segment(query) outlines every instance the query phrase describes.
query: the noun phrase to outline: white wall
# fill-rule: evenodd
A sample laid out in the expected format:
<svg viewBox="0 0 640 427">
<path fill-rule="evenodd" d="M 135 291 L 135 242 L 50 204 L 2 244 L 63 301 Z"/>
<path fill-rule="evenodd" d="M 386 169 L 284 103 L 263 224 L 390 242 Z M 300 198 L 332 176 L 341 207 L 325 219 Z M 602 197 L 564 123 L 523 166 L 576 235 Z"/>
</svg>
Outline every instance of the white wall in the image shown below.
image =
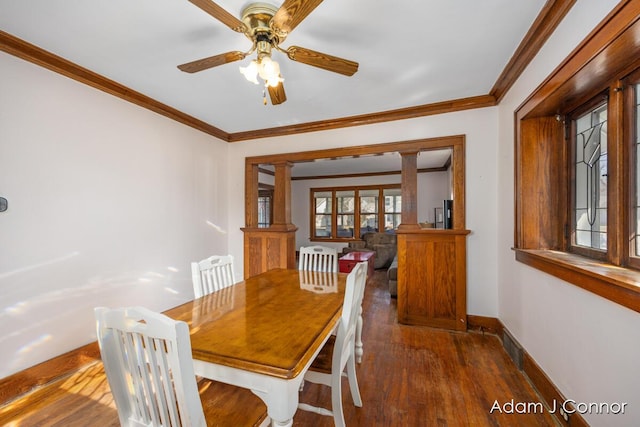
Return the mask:
<svg viewBox="0 0 640 427">
<path fill-rule="evenodd" d="M 230 174 L 228 194 L 244 194 L 244 157 L 290 152 L 384 143 L 462 134 L 466 135 L 466 186 L 467 226 L 472 232 L 468 237 L 468 312 L 472 314 L 497 317 L 498 307 L 496 254 L 497 218 L 497 171 L 495 167 L 497 152 L 497 108 L 493 107 L 401 121 L 281 137 L 241 142 L 230 144 L 229 170 Z M 240 198 L 229 200 L 229 250 L 241 260 L 243 253 L 243 237 L 239 227 L 244 226 L 244 201 Z M 308 228 L 308 217 L 304 216 L 301 221 L 292 211 L 292 221 L 299 227 Z M 300 234 L 297 239 L 305 239 Z M 418 219 L 422 220 L 422 212 Z M 308 204 L 308 198 L 303 204 Z M 303 242 L 298 240 L 298 246 Z"/>
<path fill-rule="evenodd" d="M 447 171 L 437 172 L 422 173 L 418 175 L 418 222 L 435 222 L 434 215 L 434 208 L 443 206 L 443 199 L 452 199 L 450 182 L 451 172 L 451 167 Z"/>
<path fill-rule="evenodd" d="M 585 419 L 593 426 L 640 426 L 640 371 L 638 363 L 640 359 L 640 316 L 635 312 L 515 261 L 512 250 L 514 221 L 513 208 L 514 181 L 513 176 L 514 154 L 514 112 L 524 100 L 582 40 L 616 4 L 615 0 L 583 0 L 578 2 L 499 106 L 498 196 L 499 238 L 497 255 L 499 271 L 499 318 L 532 356 L 566 397 L 581 402 L 628 402 L 626 415 L 608 415 L 584 414 Z"/>
<path fill-rule="evenodd" d="M 9 208 L 0 217 L 0 378 L 95 340 L 94 306 L 144 305 L 161 311 L 192 297 L 189 261 L 227 251 L 227 187 L 221 184 L 227 173 L 226 159 L 228 144 L 129 103 L 4 53 L 0 52 L 0 196 L 8 198 Z"/>
</svg>

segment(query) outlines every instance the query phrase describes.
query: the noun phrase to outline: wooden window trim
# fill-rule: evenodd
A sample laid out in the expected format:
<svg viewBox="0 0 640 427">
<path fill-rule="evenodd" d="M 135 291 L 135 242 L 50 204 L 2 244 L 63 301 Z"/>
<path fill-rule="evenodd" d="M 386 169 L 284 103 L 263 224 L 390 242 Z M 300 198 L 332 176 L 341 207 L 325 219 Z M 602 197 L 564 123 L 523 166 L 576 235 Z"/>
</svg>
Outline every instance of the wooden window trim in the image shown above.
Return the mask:
<svg viewBox="0 0 640 427">
<path fill-rule="evenodd" d="M 562 121 L 562 114 L 573 110 L 609 87 L 610 83 L 629 75 L 639 64 L 635 58 L 640 57 L 640 41 L 634 35 L 640 31 L 640 0 L 621 1 L 602 22 L 524 102 L 515 112 L 515 210 L 514 249 L 517 260 L 640 313 L 640 271 L 625 266 L 627 261 L 621 254 L 624 242 L 618 240 L 612 243 L 608 263 L 568 252 L 565 227 L 567 223 L 567 186 L 559 183 L 568 183 L 566 164 L 568 153 L 563 143 L 565 130 Z M 613 190 L 609 196 L 609 206 L 616 206 L 617 211 L 611 212 L 612 221 L 622 221 L 621 229 L 628 226 L 629 195 L 622 190 Z M 610 176 L 610 185 L 615 189 L 629 186 L 624 181 L 629 168 L 624 156 L 615 156 L 608 161 L 617 165 L 615 176 Z M 621 114 L 615 123 L 609 123 L 609 136 L 618 148 L 625 139 Z M 611 88 L 610 109 L 621 109 L 623 100 L 619 85 Z"/>
<path fill-rule="evenodd" d="M 629 212 L 629 217 L 626 222 L 628 226 L 629 246 L 626 261 L 629 266 L 640 270 L 640 254 L 635 251 L 635 241 L 631 237 L 636 227 L 635 225 L 636 217 L 632 214 L 635 199 L 636 189 L 636 173 L 638 166 L 638 160 L 635 153 L 636 148 L 634 143 L 627 145 L 627 160 L 624 165 L 624 175 L 628 177 L 629 183 L 629 190 L 627 194 L 628 199 L 627 204 L 627 212 Z M 640 68 L 623 80 L 623 87 L 630 89 L 625 91 L 624 98 L 625 112 L 624 134 L 631 140 L 636 142 L 638 133 L 635 110 L 638 99 L 638 94 L 630 88 L 640 83 Z"/>
<path fill-rule="evenodd" d="M 360 191 L 367 190 L 378 190 L 379 194 L 378 199 L 378 230 L 384 230 L 384 189 L 400 189 L 402 184 L 381 184 L 379 185 L 342 186 L 336 187 L 317 187 L 309 189 L 310 199 L 310 217 L 309 240 L 317 242 L 347 242 L 360 240 L 360 217 L 362 213 L 360 210 Z M 336 202 L 331 212 L 332 220 L 332 237 L 319 237 L 315 236 L 315 200 L 314 193 L 319 192 L 331 192 L 333 201 L 336 201 L 336 193 L 342 191 L 353 191 L 355 199 L 354 204 L 354 237 L 334 237 L 333 234 L 337 232 L 337 216 L 339 215 Z M 380 210 L 382 207 L 382 215 Z"/>
<path fill-rule="evenodd" d="M 576 254 L 566 252 L 550 250 L 516 249 L 516 260 L 552 275 L 577 286 L 640 313 L 640 272 L 632 269 L 624 268 L 605 263 Z"/>
</svg>

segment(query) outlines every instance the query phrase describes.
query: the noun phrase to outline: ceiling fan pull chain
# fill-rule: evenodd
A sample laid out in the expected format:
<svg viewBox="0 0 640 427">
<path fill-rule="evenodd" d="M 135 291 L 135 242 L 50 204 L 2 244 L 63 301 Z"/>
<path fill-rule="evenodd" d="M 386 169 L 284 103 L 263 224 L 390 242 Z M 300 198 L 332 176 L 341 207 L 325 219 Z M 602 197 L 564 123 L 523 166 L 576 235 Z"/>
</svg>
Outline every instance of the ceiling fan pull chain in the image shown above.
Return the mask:
<svg viewBox="0 0 640 427">
<path fill-rule="evenodd" d="M 265 105 L 266 107 L 267 103 L 266 92 L 265 87 L 267 86 L 263 87 L 263 105 Z"/>
</svg>

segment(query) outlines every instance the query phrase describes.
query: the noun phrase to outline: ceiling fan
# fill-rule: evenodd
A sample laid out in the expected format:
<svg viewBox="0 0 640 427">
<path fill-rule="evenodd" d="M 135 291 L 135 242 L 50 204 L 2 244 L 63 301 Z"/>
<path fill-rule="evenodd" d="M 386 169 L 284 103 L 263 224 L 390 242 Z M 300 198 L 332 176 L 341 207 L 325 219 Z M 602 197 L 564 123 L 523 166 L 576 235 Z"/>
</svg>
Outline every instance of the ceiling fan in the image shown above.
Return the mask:
<svg viewBox="0 0 640 427">
<path fill-rule="evenodd" d="M 280 46 L 290 32 L 320 4 L 323 0 L 285 0 L 280 7 L 267 3 L 251 3 L 243 9 L 240 20 L 211 0 L 188 0 L 236 32 L 242 33 L 252 41 L 252 48 L 246 52 L 232 51 L 186 63 L 178 66 L 181 71 L 193 73 L 243 59 L 255 51 L 257 52 L 257 59 L 252 61 L 247 67 L 240 67 L 241 73 L 250 81 L 258 84 L 257 75 L 264 80 L 273 106 L 287 101 L 278 64 L 270 58 L 273 49 L 285 54 L 292 60 L 348 76 L 353 75 L 358 69 L 359 63 L 297 46 L 291 46 L 285 49 Z"/>
</svg>

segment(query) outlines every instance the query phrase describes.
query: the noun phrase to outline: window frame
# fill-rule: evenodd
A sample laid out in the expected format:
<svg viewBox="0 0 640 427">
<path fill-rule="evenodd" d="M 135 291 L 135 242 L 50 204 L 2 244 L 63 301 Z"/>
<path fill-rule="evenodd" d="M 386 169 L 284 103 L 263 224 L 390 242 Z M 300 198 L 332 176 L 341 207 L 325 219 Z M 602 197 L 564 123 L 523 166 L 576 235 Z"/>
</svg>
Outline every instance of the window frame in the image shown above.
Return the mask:
<svg viewBox="0 0 640 427">
<path fill-rule="evenodd" d="M 609 256 L 609 242 L 607 242 L 607 248 L 603 250 L 588 247 L 576 244 L 576 238 L 577 228 L 575 215 L 576 197 L 576 133 L 577 135 L 576 123 L 577 119 L 586 113 L 594 111 L 607 104 L 607 115 L 609 115 L 608 92 L 605 92 L 598 95 L 577 109 L 567 115 L 566 120 L 569 129 L 568 134 L 568 174 L 569 178 L 568 187 L 568 208 L 567 215 L 570 232 L 567 237 L 566 246 L 570 252 L 576 253 L 591 258 L 604 261 L 608 260 Z M 610 191 L 607 187 L 607 234 L 611 227 L 609 223 L 609 195 Z M 611 149 L 616 149 L 610 145 L 611 138 L 607 138 L 607 156 Z M 608 163 L 607 170 L 612 166 Z"/>
<path fill-rule="evenodd" d="M 382 202 L 384 219 L 383 217 L 382 222 L 385 226 L 385 232 L 386 230 L 386 216 L 391 215 L 396 218 L 398 218 L 397 224 L 394 230 L 398 228 L 396 227 L 401 224 L 402 220 L 401 214 L 403 213 L 401 208 L 400 211 L 396 211 L 396 206 L 397 198 L 400 197 L 400 203 L 402 206 L 402 194 L 392 195 L 388 196 L 393 198 L 392 208 L 391 212 L 386 210 L 386 199 L 387 195 L 385 195 L 383 189 L 382 194 L 383 200 Z M 395 220 L 391 222 L 396 222 Z"/>
<path fill-rule="evenodd" d="M 629 257 L 630 227 L 633 216 L 629 214 L 632 201 L 630 178 L 632 166 L 629 139 L 630 132 L 628 100 L 629 96 L 625 81 L 640 70 L 640 40 L 636 35 L 640 29 L 637 11 L 640 2 L 621 2 L 601 23 L 515 110 L 515 198 L 514 252 L 516 260 L 635 311 L 640 313 L 640 272 L 635 261 Z M 569 230 L 569 183 L 567 135 L 568 130 L 564 115 L 585 104 L 599 93 L 609 90 L 608 136 L 608 233 L 608 255 L 606 261 L 596 260 L 571 252 L 567 245 Z"/>
<path fill-rule="evenodd" d="M 310 199 L 310 214 L 309 241 L 332 242 L 347 242 L 361 239 L 361 220 L 360 191 L 378 190 L 378 209 L 377 213 L 378 221 L 378 231 L 384 230 L 384 217 L 385 213 L 384 200 L 384 189 L 401 189 L 401 184 L 382 184 L 380 185 L 346 186 L 332 187 L 315 187 L 309 189 Z M 353 237 L 338 237 L 337 218 L 340 214 L 338 211 L 336 192 L 354 191 L 354 210 L 353 214 L 354 218 Z M 332 205 L 331 220 L 332 226 L 331 233 L 329 237 L 316 236 L 316 232 L 315 219 L 316 215 L 315 206 L 315 193 L 321 193 L 324 192 L 331 192 L 332 196 Z"/>
<path fill-rule="evenodd" d="M 260 188 L 258 192 L 258 222 L 257 224 L 259 228 L 266 228 L 270 227 L 273 223 L 273 195 L 274 191 L 272 186 L 266 187 L 264 188 Z M 260 206 L 261 202 L 260 199 L 267 199 L 267 210 L 266 215 L 269 223 L 260 222 Z"/>
<path fill-rule="evenodd" d="M 321 237 L 315 236 L 316 232 L 316 217 L 319 215 L 328 216 L 329 218 L 328 223 L 330 227 L 330 238 L 332 237 L 335 229 L 336 229 L 335 210 L 334 202 L 335 198 L 335 192 L 331 189 L 323 191 L 316 191 L 319 192 L 327 192 L 331 193 L 330 198 L 325 198 L 330 200 L 330 204 L 331 208 L 329 213 L 324 212 L 318 215 L 317 208 L 316 198 L 313 191 L 310 194 L 310 225 L 311 234 L 315 239 L 322 240 L 326 240 Z"/>
<path fill-rule="evenodd" d="M 377 196 L 367 195 L 363 195 L 359 192 L 364 192 L 371 191 L 371 189 L 362 189 L 362 188 L 358 190 L 357 205 L 359 215 L 358 219 L 359 223 L 358 235 L 362 235 L 362 224 L 363 218 L 373 214 L 376 218 L 377 229 L 373 230 L 374 231 L 379 232 L 380 230 L 381 215 L 380 208 L 382 204 L 380 200 L 380 191 L 376 188 L 372 190 L 378 190 Z M 367 212 L 363 211 L 361 202 L 363 197 L 374 197 L 377 199 L 375 204 L 376 208 L 375 212 Z M 384 213 L 381 214 L 384 215 Z"/>
<path fill-rule="evenodd" d="M 636 217 L 637 213 L 633 204 L 640 205 L 640 200 L 636 200 L 638 178 L 635 176 L 640 172 L 638 169 L 638 159 L 636 145 L 640 145 L 638 138 L 638 122 L 640 119 L 640 107 L 638 104 L 640 101 L 640 97 L 637 92 L 640 88 L 640 67 L 621 80 L 622 87 L 626 88 L 624 95 L 624 130 L 625 140 L 630 142 L 627 146 L 626 155 L 626 159 L 623 172 L 628 179 L 627 204 L 628 220 L 625 222 L 629 230 L 624 234 L 629 237 L 629 243 L 625 260 L 630 267 L 640 270 L 640 254 L 636 249 L 636 243 L 637 235 L 640 231 L 637 226 L 638 222 Z M 639 86 L 638 89 L 629 90 L 635 86 Z"/>
<path fill-rule="evenodd" d="M 357 228 L 355 222 L 358 217 L 355 210 L 359 209 L 359 198 L 358 191 L 347 189 L 336 189 L 333 193 L 333 199 L 336 211 L 331 214 L 335 214 L 334 218 L 335 222 L 335 226 L 332 232 L 332 238 L 334 229 L 337 234 L 337 237 L 347 238 L 347 239 L 355 237 Z M 340 232 L 345 229 L 344 219 L 351 218 L 353 224 L 351 236 L 339 236 Z M 345 209 L 345 203 L 343 199 L 353 197 L 353 209 Z M 339 195 L 338 193 L 353 193 L 351 194 L 343 194 Z"/>
</svg>

